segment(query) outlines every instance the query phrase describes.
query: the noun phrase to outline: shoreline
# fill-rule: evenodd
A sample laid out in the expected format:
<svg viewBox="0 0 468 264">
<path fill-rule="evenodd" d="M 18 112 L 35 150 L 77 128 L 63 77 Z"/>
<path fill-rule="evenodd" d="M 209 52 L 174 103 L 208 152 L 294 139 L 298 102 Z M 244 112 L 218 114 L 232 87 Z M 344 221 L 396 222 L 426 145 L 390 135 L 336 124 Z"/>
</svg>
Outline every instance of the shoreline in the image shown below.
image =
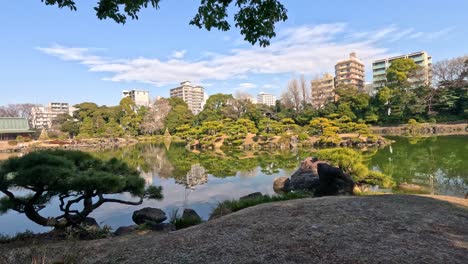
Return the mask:
<svg viewBox="0 0 468 264">
<path fill-rule="evenodd" d="M 178 263 L 182 262 L 205 263 L 217 263 L 221 262 L 244 263 L 255 259 L 260 263 L 310 262 L 333 263 L 375 262 L 380 261 L 396 263 L 404 259 L 406 263 L 424 262 L 429 263 L 466 263 L 468 248 L 468 231 L 465 227 L 468 223 L 465 216 L 468 211 L 468 200 L 444 196 L 420 195 L 393 195 L 356 196 L 331 196 L 319 198 L 308 198 L 263 204 L 247 208 L 219 218 L 191 227 L 168 233 L 143 232 L 127 235 L 87 241 L 62 241 L 26 244 L 22 243 L 3 244 L 0 248 L 0 253 L 5 263 L 30 263 L 32 258 L 45 258 L 49 261 L 58 261 L 73 257 L 83 263 Z"/>
</svg>

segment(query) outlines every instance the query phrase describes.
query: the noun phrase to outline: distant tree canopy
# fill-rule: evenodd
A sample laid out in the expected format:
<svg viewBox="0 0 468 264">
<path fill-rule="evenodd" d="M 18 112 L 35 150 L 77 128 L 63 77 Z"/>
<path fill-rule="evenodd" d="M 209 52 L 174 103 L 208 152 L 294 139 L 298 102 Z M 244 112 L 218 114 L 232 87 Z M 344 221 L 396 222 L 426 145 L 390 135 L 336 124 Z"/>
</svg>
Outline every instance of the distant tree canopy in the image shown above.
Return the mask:
<svg viewBox="0 0 468 264">
<path fill-rule="evenodd" d="M 0 199 L 0 214 L 12 210 L 23 213 L 32 221 L 40 225 L 58 228 L 77 225 L 84 221 L 89 214 L 105 203 L 118 203 L 130 205 L 138 205 L 142 203 L 143 198 L 156 199 L 162 198 L 161 187 L 152 186 L 145 189 L 145 181 L 140 176 L 138 171 L 130 167 L 125 163 L 114 158 L 107 161 L 100 160 L 87 153 L 79 151 L 53 150 L 46 150 L 33 152 L 19 158 L 15 157 L 9 159 L 0 164 L 0 190 L 5 196 Z M 54 217 L 46 217 L 39 213 L 53 198 L 58 198 L 61 215 Z M 128 201 L 109 197 L 105 195 L 122 193 L 127 192 L 138 199 L 134 201 Z"/>
<path fill-rule="evenodd" d="M 233 5 L 237 12 L 233 16 L 235 27 L 239 28 L 245 40 L 252 44 L 256 44 L 258 42 L 260 46 L 268 46 L 270 43 L 270 39 L 276 36 L 275 27 L 276 23 L 287 19 L 287 10 L 279 0 L 202 0 L 197 12 L 190 22 L 190 25 L 194 25 L 200 28 L 204 28 L 209 31 L 213 28 L 224 31 L 231 30 L 231 24 L 227 21 L 229 8 Z M 99 0 L 95 8 L 96 14 L 99 19 L 111 19 L 118 23 L 125 23 L 128 17 L 134 19 L 138 19 L 138 14 L 142 8 L 153 7 L 151 8 L 158 9 L 161 0 Z M 40 0 L 47 5 L 56 5 L 60 8 L 68 8 L 73 11 L 78 10 L 74 0 Z"/>
</svg>

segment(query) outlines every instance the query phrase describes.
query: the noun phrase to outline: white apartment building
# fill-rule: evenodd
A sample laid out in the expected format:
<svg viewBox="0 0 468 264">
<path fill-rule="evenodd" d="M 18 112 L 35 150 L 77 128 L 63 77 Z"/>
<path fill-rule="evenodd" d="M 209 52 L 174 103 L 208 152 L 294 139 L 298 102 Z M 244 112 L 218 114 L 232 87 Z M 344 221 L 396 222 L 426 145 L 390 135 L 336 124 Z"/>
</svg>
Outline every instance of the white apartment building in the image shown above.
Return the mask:
<svg viewBox="0 0 468 264">
<path fill-rule="evenodd" d="M 200 86 L 196 86 L 192 85 L 189 81 L 183 81 L 179 87 L 174 88 L 170 90 L 170 97 L 178 97 L 183 99 L 183 101 L 187 103 L 188 107 L 195 116 L 202 111 L 205 103 L 207 99 L 207 95 L 204 91 L 204 88 Z"/>
<path fill-rule="evenodd" d="M 74 111 L 77 110 L 71 106 L 67 103 L 59 102 L 51 102 L 46 106 L 37 106 L 32 108 L 32 127 L 36 129 L 43 129 L 43 128 L 47 129 L 52 127 L 52 123 L 55 118 L 61 114 L 68 114 L 72 116 Z"/>
<path fill-rule="evenodd" d="M 335 86 L 338 87 L 342 85 L 352 85 L 358 88 L 359 91 L 362 91 L 364 88 L 365 72 L 365 66 L 363 62 L 358 58 L 355 52 L 349 54 L 349 58 L 338 62 L 335 66 L 335 74 L 336 78 L 335 82 Z"/>
<path fill-rule="evenodd" d="M 380 87 L 384 85 L 386 81 L 386 71 L 390 66 L 392 61 L 399 59 L 406 58 L 412 59 L 417 65 L 421 66 L 421 71 L 418 75 L 418 78 L 412 80 L 408 80 L 416 85 L 421 85 L 423 84 L 428 85 L 431 83 L 432 73 L 432 57 L 427 54 L 429 53 L 423 51 L 392 57 L 378 60 L 372 63 L 373 77 L 373 81 L 374 87 Z"/>
<path fill-rule="evenodd" d="M 257 95 L 257 104 L 264 104 L 270 106 L 275 106 L 276 102 L 276 98 L 274 95 L 263 92 L 262 92 Z"/>
<path fill-rule="evenodd" d="M 335 84 L 333 75 L 329 74 L 330 73 L 325 73 L 322 77 L 316 78 L 311 81 L 311 101 L 313 109 L 319 109 L 324 107 L 328 103 L 334 101 L 335 95 Z"/>
<path fill-rule="evenodd" d="M 123 90 L 122 93 L 122 98 L 128 97 L 132 99 L 135 103 L 138 106 L 142 106 L 149 107 L 151 101 L 149 93 L 149 91 L 135 90 Z"/>
</svg>

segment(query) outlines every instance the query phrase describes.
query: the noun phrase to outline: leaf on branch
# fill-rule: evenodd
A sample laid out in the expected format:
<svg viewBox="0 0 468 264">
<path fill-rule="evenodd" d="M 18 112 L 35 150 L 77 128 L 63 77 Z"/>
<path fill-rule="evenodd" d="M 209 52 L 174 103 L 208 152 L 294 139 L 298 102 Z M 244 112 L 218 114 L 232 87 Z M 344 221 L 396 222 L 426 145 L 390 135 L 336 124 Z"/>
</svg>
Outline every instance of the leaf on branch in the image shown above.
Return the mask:
<svg viewBox="0 0 468 264">
<path fill-rule="evenodd" d="M 144 198 L 151 199 L 161 200 L 163 198 L 162 191 L 162 186 L 149 186 L 145 191 L 145 193 Z"/>
</svg>

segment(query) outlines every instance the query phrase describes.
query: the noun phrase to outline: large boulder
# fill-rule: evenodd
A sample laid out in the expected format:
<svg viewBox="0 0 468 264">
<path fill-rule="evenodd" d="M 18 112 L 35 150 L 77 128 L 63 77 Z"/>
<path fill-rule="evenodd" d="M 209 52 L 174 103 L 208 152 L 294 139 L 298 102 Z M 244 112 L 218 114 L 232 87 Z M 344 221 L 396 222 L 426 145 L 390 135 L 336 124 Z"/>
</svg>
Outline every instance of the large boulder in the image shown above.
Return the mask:
<svg viewBox="0 0 468 264">
<path fill-rule="evenodd" d="M 339 195 L 352 195 L 354 188 L 355 184 L 350 175 L 342 171 L 339 167 L 335 167 L 330 165 L 326 163 L 318 163 L 317 168 L 319 176 L 319 185 L 316 189 L 314 193 L 316 196 Z"/>
<path fill-rule="evenodd" d="M 355 185 L 353 181 L 349 175 L 343 172 L 340 168 L 331 166 L 325 161 L 321 161 L 313 157 L 309 157 L 302 162 L 300 167 L 297 171 L 293 173 L 289 179 L 285 179 L 281 178 L 275 179 L 274 186 L 275 190 L 286 191 L 309 191 L 313 192 L 315 196 L 336 195 L 345 194 L 353 194 L 353 190 Z"/>
<path fill-rule="evenodd" d="M 196 223 L 200 223 L 202 220 L 200 216 L 199 216 L 195 210 L 189 208 L 185 208 L 182 215 L 182 220 L 187 222 Z"/>
<path fill-rule="evenodd" d="M 153 208 L 147 207 L 142 209 L 141 209 L 134 212 L 132 216 L 132 220 L 138 225 L 150 222 L 150 223 L 154 223 L 158 224 L 161 223 L 167 219 L 167 217 L 164 211 L 160 209 L 156 208 Z"/>
</svg>

